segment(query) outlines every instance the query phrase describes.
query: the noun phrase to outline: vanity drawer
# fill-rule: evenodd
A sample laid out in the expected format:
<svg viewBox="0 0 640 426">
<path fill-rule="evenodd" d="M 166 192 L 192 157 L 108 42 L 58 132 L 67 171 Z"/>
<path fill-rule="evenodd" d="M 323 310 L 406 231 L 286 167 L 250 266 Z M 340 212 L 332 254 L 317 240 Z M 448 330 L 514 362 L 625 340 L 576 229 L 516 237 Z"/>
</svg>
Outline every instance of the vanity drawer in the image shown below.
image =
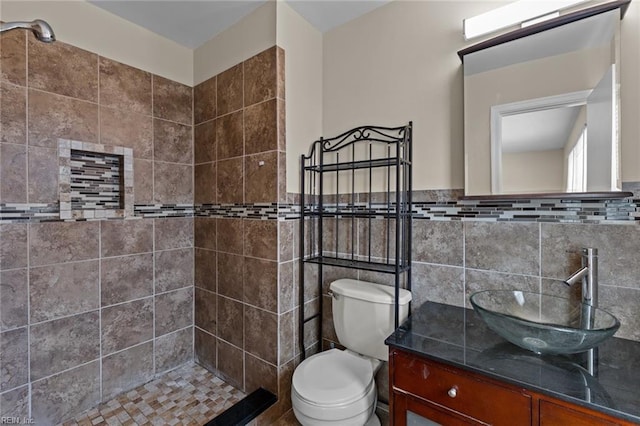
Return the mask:
<svg viewBox="0 0 640 426">
<path fill-rule="evenodd" d="M 402 352 L 392 351 L 393 361 L 392 382 L 396 388 L 480 421 L 493 424 L 518 425 L 526 425 L 531 423 L 531 397 L 515 388 L 512 389 L 480 378 L 474 374 L 455 371 L 442 364 L 416 357 Z"/>
</svg>

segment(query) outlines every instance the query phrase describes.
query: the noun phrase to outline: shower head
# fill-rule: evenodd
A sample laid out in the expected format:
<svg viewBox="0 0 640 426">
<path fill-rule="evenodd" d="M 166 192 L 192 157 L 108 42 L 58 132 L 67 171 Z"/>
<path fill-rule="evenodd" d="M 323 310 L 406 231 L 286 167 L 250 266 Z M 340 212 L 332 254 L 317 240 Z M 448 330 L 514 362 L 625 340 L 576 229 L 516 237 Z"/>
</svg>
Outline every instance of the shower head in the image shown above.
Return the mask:
<svg viewBox="0 0 640 426">
<path fill-rule="evenodd" d="M 33 32 L 35 36 L 38 40 L 46 43 L 50 43 L 56 41 L 55 35 L 50 25 L 44 20 L 36 19 L 30 23 L 30 27 Z"/>
<path fill-rule="evenodd" d="M 9 22 L 0 24 L 0 32 L 9 31 L 9 30 L 21 28 L 22 29 L 28 29 L 32 31 L 38 40 L 43 42 L 48 43 L 52 42 L 56 40 L 55 35 L 50 25 L 43 20 L 37 19 L 30 22 Z"/>
</svg>

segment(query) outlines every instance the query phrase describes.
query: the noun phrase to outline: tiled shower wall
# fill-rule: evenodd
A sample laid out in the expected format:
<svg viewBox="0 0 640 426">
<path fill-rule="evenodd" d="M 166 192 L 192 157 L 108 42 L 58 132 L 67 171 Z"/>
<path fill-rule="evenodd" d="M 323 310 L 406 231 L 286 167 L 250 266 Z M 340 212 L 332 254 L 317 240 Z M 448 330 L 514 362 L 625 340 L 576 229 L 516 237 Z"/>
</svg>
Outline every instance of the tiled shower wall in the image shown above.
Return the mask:
<svg viewBox="0 0 640 426">
<path fill-rule="evenodd" d="M 123 220 L 98 221 L 40 222 L 37 217 L 0 226 L 0 416 L 33 416 L 37 424 L 56 423 L 193 358 L 193 217 L 137 218 Z M 37 204 L 58 206 L 58 138 L 133 148 L 136 205 L 153 204 L 159 209 L 193 203 L 192 116 L 192 88 L 62 43 L 41 44 L 25 31 L 5 32 L 0 38 L 0 202 L 4 208 L 30 208 Z"/>
<path fill-rule="evenodd" d="M 293 362 L 293 225 L 291 221 L 278 220 L 276 202 L 286 202 L 284 111 L 284 51 L 274 46 L 194 87 L 195 149 L 195 200 L 197 215 L 195 220 L 195 356 L 198 362 L 223 377 L 227 381 L 248 393 L 262 386 L 278 395 L 280 401 L 260 418 L 264 423 L 277 418 L 291 406 L 289 394 Z M 275 216 L 246 213 L 258 205 L 274 208 Z"/>
</svg>

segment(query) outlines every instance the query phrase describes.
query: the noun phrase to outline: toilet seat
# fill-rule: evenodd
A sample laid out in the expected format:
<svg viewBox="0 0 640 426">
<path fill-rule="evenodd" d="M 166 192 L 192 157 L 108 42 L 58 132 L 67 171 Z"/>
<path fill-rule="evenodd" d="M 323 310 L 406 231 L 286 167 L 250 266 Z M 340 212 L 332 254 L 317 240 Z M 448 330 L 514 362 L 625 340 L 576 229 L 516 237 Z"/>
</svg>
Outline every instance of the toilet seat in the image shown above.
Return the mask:
<svg viewBox="0 0 640 426">
<path fill-rule="evenodd" d="M 294 372 L 292 383 L 292 399 L 294 411 L 299 420 L 305 418 L 304 424 L 324 424 L 324 422 L 340 422 L 340 424 L 364 424 L 373 412 L 377 398 L 372 365 L 368 360 L 337 349 L 333 349 L 315 355 L 302 362 Z"/>
<path fill-rule="evenodd" d="M 337 349 L 332 349 L 313 356 L 302 362 L 296 369 L 293 376 L 293 386 L 301 398 L 308 402 L 318 405 L 329 406 L 346 404 L 362 398 L 373 384 L 374 378 L 371 363 L 364 359 Z"/>
</svg>

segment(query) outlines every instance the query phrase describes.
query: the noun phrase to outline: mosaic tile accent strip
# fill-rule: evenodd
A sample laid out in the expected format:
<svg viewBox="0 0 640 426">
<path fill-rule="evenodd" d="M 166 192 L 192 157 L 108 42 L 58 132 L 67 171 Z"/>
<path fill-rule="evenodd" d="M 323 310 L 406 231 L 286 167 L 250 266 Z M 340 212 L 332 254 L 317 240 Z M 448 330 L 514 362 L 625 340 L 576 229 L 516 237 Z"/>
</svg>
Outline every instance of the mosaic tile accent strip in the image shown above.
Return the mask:
<svg viewBox="0 0 640 426">
<path fill-rule="evenodd" d="M 187 425 L 200 426 L 206 423 L 245 397 L 244 393 L 236 389 L 197 364 L 189 364 L 170 372 L 148 383 L 116 397 L 89 410 L 62 424 L 63 426 L 106 425 Z"/>
<path fill-rule="evenodd" d="M 435 220 L 500 221 L 578 223 L 593 223 L 608 222 L 633 223 L 640 204 L 640 200 L 628 199 L 584 200 L 550 199 L 531 199 L 527 200 L 481 200 L 461 200 L 446 203 L 428 202 L 414 204 L 414 217 Z"/>
<path fill-rule="evenodd" d="M 0 223 L 29 222 L 54 221 L 60 220 L 59 206 L 58 203 L 46 204 L 34 204 L 0 203 Z"/>
<path fill-rule="evenodd" d="M 640 220 L 640 199 L 625 198 L 621 199 L 582 200 L 554 199 L 476 200 L 444 200 L 414 202 L 412 208 L 413 219 L 421 219 L 451 221 L 485 221 L 587 223 L 623 223 L 628 224 Z M 324 214 L 334 217 L 373 217 L 379 219 L 395 215 L 395 203 L 377 202 L 357 202 L 353 203 L 340 202 L 323 205 Z M 308 205 L 308 212 L 318 212 L 318 205 Z M 369 194 L 358 194 L 357 199 L 367 198 Z M 372 199 L 376 200 L 375 193 Z"/>
<path fill-rule="evenodd" d="M 623 224 L 640 223 L 640 197 L 619 199 L 590 200 L 556 199 L 477 200 L 420 201 L 413 204 L 412 215 L 414 219 L 421 219 L 447 221 L 492 221 L 582 223 L 619 223 Z M 133 215 L 137 217 L 152 218 L 179 217 L 198 217 L 241 218 L 282 221 L 299 219 L 300 204 L 282 203 L 265 203 L 263 204 L 206 204 L 202 205 L 182 204 L 145 204 L 135 205 Z M 0 223 L 20 222 L 61 221 L 58 204 L 18 204 L 6 203 L 0 205 Z M 324 204 L 325 214 L 341 217 L 367 217 L 371 214 L 375 218 L 381 219 L 395 214 L 395 204 L 358 202 L 352 203 Z M 64 221 L 83 220 L 98 220 L 106 217 L 95 215 L 82 218 L 69 218 Z M 309 209 L 317 207 L 309 205 Z"/>
<path fill-rule="evenodd" d="M 134 211 L 133 200 L 133 152 L 131 148 L 117 147 L 78 141 L 62 139 L 58 139 L 59 173 L 59 216 L 61 220 L 72 219 L 87 219 L 120 218 L 132 216 Z M 125 198 L 119 201 L 119 208 L 112 208 L 113 205 L 103 205 L 97 204 L 91 208 L 89 199 L 98 197 L 87 197 L 95 191 L 87 191 L 87 194 L 76 194 L 77 201 L 73 203 L 72 186 L 72 168 L 76 168 L 76 172 L 80 172 L 78 160 L 72 162 L 72 153 L 73 152 L 91 153 L 98 157 L 121 157 L 120 182 L 120 197 Z M 95 177 L 93 169 L 82 169 L 81 173 L 84 177 L 88 170 L 87 178 Z M 80 208 L 78 198 L 86 201 L 84 208 Z M 79 185 L 76 180 L 75 186 L 79 189 Z"/>
<path fill-rule="evenodd" d="M 30 204 L 0 203 L 0 223 L 30 222 L 59 221 L 71 222 L 81 220 L 96 220 L 109 219 L 112 217 L 103 217 L 99 215 L 93 217 L 60 219 L 60 209 L 58 203 L 46 204 Z M 150 218 L 159 217 L 194 217 L 194 206 L 190 204 L 168 204 L 164 205 L 160 204 L 152 205 L 135 205 L 134 210 L 134 217 L 141 217 Z"/>
<path fill-rule="evenodd" d="M 215 217 L 246 218 L 268 220 L 290 220 L 299 218 L 299 205 L 277 203 L 260 205 L 238 205 L 234 204 L 220 205 L 163 204 L 135 204 L 133 216 L 145 218 L 188 217 Z M 58 203 L 48 204 L 26 204 L 0 203 L 0 222 L 4 223 L 21 222 L 95 220 L 108 218 L 99 216 L 80 218 L 60 219 L 60 212 Z"/>
<path fill-rule="evenodd" d="M 193 217 L 195 210 L 194 205 L 190 204 L 136 204 L 134 208 L 134 215 L 138 217 L 151 218 L 178 217 Z"/>
<path fill-rule="evenodd" d="M 81 151 L 71 149 L 71 172 L 70 180 L 71 194 L 71 210 L 91 210 L 102 209 L 113 210 L 122 209 L 123 199 L 122 194 L 121 173 L 123 166 L 123 156 Z"/>
<path fill-rule="evenodd" d="M 280 220 L 285 220 L 300 219 L 300 208 L 299 204 L 280 204 L 278 207 L 278 216 Z"/>
<path fill-rule="evenodd" d="M 195 216 L 200 217 L 215 217 L 242 218 L 272 220 L 299 219 L 299 205 L 283 203 L 268 203 L 258 204 L 204 204 L 195 206 Z"/>
</svg>

